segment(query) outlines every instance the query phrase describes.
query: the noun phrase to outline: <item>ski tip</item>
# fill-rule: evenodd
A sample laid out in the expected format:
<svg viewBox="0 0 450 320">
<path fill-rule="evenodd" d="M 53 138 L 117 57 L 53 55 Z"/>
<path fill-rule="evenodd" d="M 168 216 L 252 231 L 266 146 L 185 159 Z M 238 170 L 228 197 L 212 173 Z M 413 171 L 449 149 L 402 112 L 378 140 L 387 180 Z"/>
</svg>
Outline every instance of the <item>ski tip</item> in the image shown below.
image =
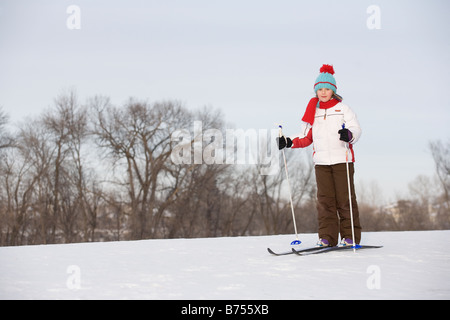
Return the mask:
<svg viewBox="0 0 450 320">
<path fill-rule="evenodd" d="M 358 244 L 355 245 L 350 248 L 356 249 L 358 249 L 362 248 L 362 246 Z"/>
</svg>

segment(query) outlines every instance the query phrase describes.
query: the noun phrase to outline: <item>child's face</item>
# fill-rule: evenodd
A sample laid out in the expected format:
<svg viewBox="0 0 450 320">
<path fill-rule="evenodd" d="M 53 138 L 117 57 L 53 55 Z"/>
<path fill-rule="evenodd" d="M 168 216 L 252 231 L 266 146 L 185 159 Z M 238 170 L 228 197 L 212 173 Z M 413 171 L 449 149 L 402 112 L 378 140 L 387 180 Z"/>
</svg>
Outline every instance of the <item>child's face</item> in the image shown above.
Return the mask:
<svg viewBox="0 0 450 320">
<path fill-rule="evenodd" d="M 322 88 L 318 90 L 317 91 L 317 95 L 320 101 L 322 102 L 326 102 L 330 100 L 333 94 L 333 91 L 330 89 L 326 88 Z"/>
</svg>

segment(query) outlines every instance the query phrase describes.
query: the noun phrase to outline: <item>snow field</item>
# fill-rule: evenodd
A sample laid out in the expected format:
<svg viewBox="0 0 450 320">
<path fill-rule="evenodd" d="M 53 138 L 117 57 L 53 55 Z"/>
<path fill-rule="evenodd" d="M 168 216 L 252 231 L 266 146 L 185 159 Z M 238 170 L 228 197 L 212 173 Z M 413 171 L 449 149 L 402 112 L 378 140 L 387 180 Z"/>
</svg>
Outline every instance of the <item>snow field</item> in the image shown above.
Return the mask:
<svg viewBox="0 0 450 320">
<path fill-rule="evenodd" d="M 267 246 L 276 251 L 289 250 L 291 241 L 296 238 L 291 235 L 225 238 L 154 240 L 13 247 L 0 247 L 0 299 L 144 299 L 183 300 L 258 300 L 353 299 L 450 299 L 449 249 L 450 231 L 423 231 L 419 232 L 375 232 L 363 233 L 363 244 L 384 245 L 382 249 L 369 249 L 357 251 L 339 251 L 307 256 L 290 255 L 277 257 L 267 253 Z M 317 234 L 300 234 L 301 247 L 315 246 Z"/>
</svg>

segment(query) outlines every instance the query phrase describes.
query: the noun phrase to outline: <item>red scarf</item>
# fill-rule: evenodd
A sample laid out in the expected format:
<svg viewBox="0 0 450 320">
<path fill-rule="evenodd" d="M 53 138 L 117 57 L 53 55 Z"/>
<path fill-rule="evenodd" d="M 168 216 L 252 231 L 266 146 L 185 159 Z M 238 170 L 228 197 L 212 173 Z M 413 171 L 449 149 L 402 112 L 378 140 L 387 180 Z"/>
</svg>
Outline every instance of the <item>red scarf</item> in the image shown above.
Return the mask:
<svg viewBox="0 0 450 320">
<path fill-rule="evenodd" d="M 317 98 L 312 98 L 308 104 L 304 115 L 302 119 L 302 121 L 309 123 L 313 125 L 315 117 L 316 108 L 319 101 L 320 100 L 316 97 Z M 319 107 L 321 109 L 328 109 L 334 107 L 339 101 L 335 99 L 330 99 L 329 101 L 325 102 L 320 102 Z"/>
</svg>

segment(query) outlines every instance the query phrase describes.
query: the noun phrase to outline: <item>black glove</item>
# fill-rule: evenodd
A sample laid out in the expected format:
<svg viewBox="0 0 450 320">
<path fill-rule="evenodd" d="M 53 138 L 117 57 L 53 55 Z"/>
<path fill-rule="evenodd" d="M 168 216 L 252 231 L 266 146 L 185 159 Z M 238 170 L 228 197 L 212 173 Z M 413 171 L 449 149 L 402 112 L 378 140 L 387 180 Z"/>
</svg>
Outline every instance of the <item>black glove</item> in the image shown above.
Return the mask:
<svg viewBox="0 0 450 320">
<path fill-rule="evenodd" d="M 287 138 L 283 136 L 282 137 L 276 138 L 279 149 L 280 150 L 281 150 L 286 147 L 287 148 L 291 148 L 292 144 L 292 140 L 288 137 Z"/>
<path fill-rule="evenodd" d="M 338 132 L 340 135 L 340 140 L 348 143 L 348 142 L 352 140 L 352 132 L 345 128 L 338 131 Z"/>
</svg>

